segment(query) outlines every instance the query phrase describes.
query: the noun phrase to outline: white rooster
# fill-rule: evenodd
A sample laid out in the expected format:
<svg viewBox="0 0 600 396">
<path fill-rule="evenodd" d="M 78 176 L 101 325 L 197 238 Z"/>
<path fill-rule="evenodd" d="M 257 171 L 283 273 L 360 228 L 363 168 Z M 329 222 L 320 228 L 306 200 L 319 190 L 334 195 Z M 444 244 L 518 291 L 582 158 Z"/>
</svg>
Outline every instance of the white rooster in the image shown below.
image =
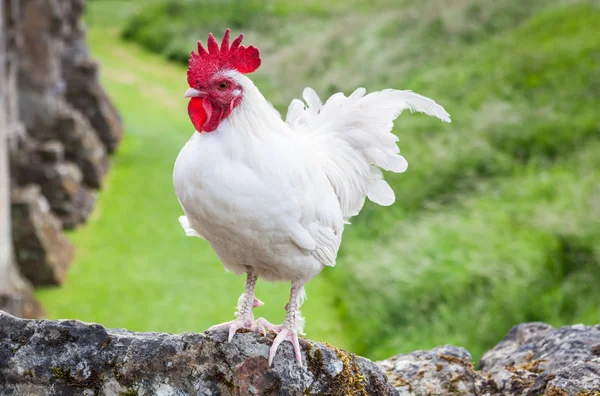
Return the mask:
<svg viewBox="0 0 600 396">
<path fill-rule="evenodd" d="M 226 268 L 238 274 L 246 274 L 246 287 L 238 302 L 235 320 L 212 327 L 229 329 L 229 341 L 240 328 L 263 332 L 268 329 L 277 333 L 269 354 L 269 367 L 281 342 L 287 340 L 292 343 L 298 363 L 302 364 L 298 336 L 304 324 L 299 309 L 305 296 L 304 285 L 328 266 L 335 266 L 345 224 L 361 210 L 366 198 L 380 205 L 391 205 L 395 199 L 394 192 L 384 180 L 380 169 L 403 173 L 408 167 L 396 144 L 398 138 L 391 133 L 394 119 L 405 110 L 421 112 L 450 123 L 449 114 L 432 100 L 409 91 L 385 90 L 368 94 L 361 87 L 347 97 L 340 93 L 333 95 L 323 104 L 313 89 L 307 87 L 303 93 L 304 103 L 297 99 L 291 101 L 285 122 L 245 74 L 255 71 L 261 64 L 258 48 L 241 46 L 242 34 L 230 44 L 229 28 L 225 33 L 220 47 L 211 33 L 208 38 L 207 50 L 198 42 L 198 55 L 192 51 L 187 74 L 189 87 L 184 96 L 190 98 L 188 113 L 196 131 L 178 155 L 173 176 L 175 191 L 185 214 L 179 220 L 187 235 L 200 237 L 208 241 Z M 254 321 L 253 308 L 263 304 L 253 294 L 258 277 L 271 281 L 291 281 L 291 291 L 283 324 L 276 326 L 261 318 Z"/>
</svg>

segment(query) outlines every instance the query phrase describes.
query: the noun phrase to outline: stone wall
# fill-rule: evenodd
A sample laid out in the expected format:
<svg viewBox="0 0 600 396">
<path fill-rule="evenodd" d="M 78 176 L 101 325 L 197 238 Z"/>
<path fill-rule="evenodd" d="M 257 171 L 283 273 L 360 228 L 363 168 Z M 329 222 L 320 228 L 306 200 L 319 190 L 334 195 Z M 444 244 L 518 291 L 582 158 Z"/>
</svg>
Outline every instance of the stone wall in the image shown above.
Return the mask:
<svg viewBox="0 0 600 396">
<path fill-rule="evenodd" d="M 530 323 L 517 326 L 494 348 L 486 353 L 476 370 L 468 351 L 450 345 L 400 355 L 375 363 L 329 345 L 300 338 L 303 367 L 296 362 L 291 344 L 286 342 L 281 345 L 270 368 L 267 357 L 275 334 L 260 335 L 252 332 L 238 332 L 229 343 L 227 330 L 176 335 L 160 333 L 142 333 L 110 329 L 77 321 L 37 321 L 18 319 L 0 312 L 0 394 L 17 396 L 44 395 L 301 395 L 512 396 L 600 396 L 600 326 L 569 326 L 558 329 L 542 323 Z"/>
<path fill-rule="evenodd" d="M 43 312 L 33 296 L 31 284 L 21 276 L 16 265 L 11 235 L 9 159 L 9 148 L 14 148 L 17 137 L 23 133 L 23 129 L 18 119 L 17 108 L 17 89 L 16 78 L 18 69 L 14 49 L 15 36 L 10 34 L 14 21 L 13 15 L 3 2 L 0 2 L 0 309 L 6 310 L 25 317 L 39 317 Z"/>
<path fill-rule="evenodd" d="M 109 168 L 108 153 L 115 151 L 123 133 L 120 118 L 98 80 L 98 65 L 90 56 L 85 40 L 85 27 L 82 22 L 84 0 L 0 0 L 3 22 L 0 28 L 0 39 L 3 43 L 0 52 L 5 69 L 0 87 L 6 100 L 1 110 L 8 121 L 1 128 L 11 128 L 10 151 L 10 184 L 12 192 L 12 228 L 14 255 L 22 273 L 35 285 L 55 285 L 61 283 L 74 255 L 74 250 L 62 233 L 62 228 L 72 228 L 86 221 L 95 203 L 94 191 L 102 186 L 103 179 Z"/>
</svg>

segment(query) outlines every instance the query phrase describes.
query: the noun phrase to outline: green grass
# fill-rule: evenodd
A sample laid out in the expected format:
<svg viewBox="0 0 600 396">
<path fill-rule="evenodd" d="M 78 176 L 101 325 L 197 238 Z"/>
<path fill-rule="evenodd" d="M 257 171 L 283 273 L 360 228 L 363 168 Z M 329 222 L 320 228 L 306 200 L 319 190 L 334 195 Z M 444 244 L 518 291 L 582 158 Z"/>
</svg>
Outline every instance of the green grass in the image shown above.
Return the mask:
<svg viewBox="0 0 600 396">
<path fill-rule="evenodd" d="M 346 249 L 343 263 L 352 268 L 351 272 L 334 273 L 340 283 L 353 284 L 352 300 L 345 303 L 348 321 L 357 323 L 355 339 L 364 342 L 354 347 L 379 358 L 393 353 L 448 343 L 465 346 L 476 356 L 480 356 L 515 324 L 528 321 L 543 321 L 556 325 L 571 323 L 599 323 L 600 294 L 596 286 L 600 277 L 600 228 L 599 215 L 600 145 L 597 141 L 584 151 L 545 170 L 529 169 L 521 174 L 492 183 L 480 183 L 478 195 L 467 194 L 451 209 L 430 210 L 412 221 L 398 224 L 387 231 L 373 247 Z M 366 323 L 361 319 L 369 314 L 372 323 Z"/>
<path fill-rule="evenodd" d="M 207 242 L 185 236 L 177 221 L 181 211 L 172 187 L 172 171 L 175 157 L 194 131 L 186 115 L 185 84 L 185 69 L 119 40 L 117 30 L 110 28 L 110 22 L 95 24 L 93 18 L 105 10 L 97 2 L 92 4 L 92 21 L 88 39 L 94 57 L 100 60 L 102 81 L 124 118 L 127 135 L 113 160 L 113 168 L 99 197 L 98 204 L 89 223 L 68 235 L 78 249 L 75 262 L 62 288 L 39 290 L 38 295 L 51 318 L 74 318 L 132 330 L 175 332 L 193 331 L 199 332 L 214 324 L 232 319 L 237 299 L 243 290 L 243 278 L 226 272 Z M 312 338 L 347 347 L 328 286 L 323 278 L 306 287 L 309 297 L 302 311 L 307 319 L 306 333 Z M 258 282 L 257 295 L 266 305 L 255 310 L 256 316 L 264 316 L 274 323 L 283 320 L 289 289 L 289 285 Z"/>
<path fill-rule="evenodd" d="M 90 226 L 72 235 L 81 251 L 65 289 L 42 295 L 52 314 L 96 318 L 136 329 L 182 331 L 229 319 L 243 280 L 225 274 L 205 242 L 183 238 L 176 221 L 179 211 L 170 183 L 171 163 L 190 131 L 181 94 L 185 88 L 185 70 L 117 40 L 118 33 L 165 58 L 184 64 L 196 41 L 231 26 L 261 48 L 263 66 L 251 77 L 280 111 L 308 85 L 325 96 L 339 90 L 395 88 L 410 89 L 437 100 L 452 114 L 453 124 L 446 125 L 422 115 L 402 115 L 395 125 L 401 148 L 410 163 L 407 173 L 386 175 L 397 195 L 397 204 L 384 208 L 369 203 L 346 230 L 338 265 L 309 283 L 306 310 L 309 337 L 330 341 L 372 358 L 451 343 L 467 347 L 476 358 L 500 340 L 515 323 L 540 320 L 556 325 L 600 322 L 600 187 L 600 30 L 600 6 L 592 0 L 464 0 L 440 3 L 434 0 L 373 1 L 292 3 L 274 0 L 259 8 L 254 0 L 245 3 L 241 18 L 234 11 L 240 2 L 199 0 L 179 2 L 156 0 L 143 7 L 138 2 L 92 1 L 92 47 L 104 62 L 104 80 L 125 117 L 129 135 L 116 158 L 115 167 Z M 265 316 L 280 315 L 288 293 L 284 286 L 260 285 L 258 297 L 273 293 L 263 311 Z M 116 22 L 107 16 L 116 3 L 126 17 Z M 125 23 L 119 32 L 107 27 Z"/>
</svg>

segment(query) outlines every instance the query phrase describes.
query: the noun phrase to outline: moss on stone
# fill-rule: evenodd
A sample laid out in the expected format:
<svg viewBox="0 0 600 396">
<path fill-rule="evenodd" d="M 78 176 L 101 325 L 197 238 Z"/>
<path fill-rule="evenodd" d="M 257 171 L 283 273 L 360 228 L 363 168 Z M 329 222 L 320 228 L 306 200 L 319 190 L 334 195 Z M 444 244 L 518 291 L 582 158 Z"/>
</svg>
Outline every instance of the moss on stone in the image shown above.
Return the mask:
<svg viewBox="0 0 600 396">
<path fill-rule="evenodd" d="M 311 343 L 306 343 L 307 369 L 317 378 L 324 374 L 325 369 L 324 364 L 323 354 L 321 349 L 316 348 L 313 353 L 313 347 Z"/>
<path fill-rule="evenodd" d="M 342 363 L 342 370 L 337 376 L 332 378 L 331 384 L 326 393 L 329 394 L 352 395 L 368 395 L 365 388 L 367 381 L 366 377 L 362 373 L 358 364 L 356 356 L 339 349 L 327 343 L 323 344 L 333 351 Z M 314 346 L 309 342 L 304 342 L 303 345 L 306 352 L 306 362 L 308 371 L 317 379 L 323 376 L 332 377 L 326 370 L 323 349 Z M 304 395 L 311 395 L 312 387 L 305 390 Z"/>
<path fill-rule="evenodd" d="M 123 392 L 123 391 L 118 392 L 118 396 L 138 396 L 138 390 L 133 388 L 127 388 L 126 391 Z"/>
<path fill-rule="evenodd" d="M 396 374 L 391 375 L 388 371 L 388 379 L 391 384 L 394 388 L 403 387 L 408 387 L 408 391 L 412 393 L 413 391 L 412 384 L 406 379 L 400 375 Z"/>
<path fill-rule="evenodd" d="M 110 346 L 110 345 L 112 341 L 110 337 L 111 336 L 107 336 L 107 338 L 100 344 L 99 345 L 99 349 L 98 349 L 100 352 L 104 350 L 106 347 Z"/>
<path fill-rule="evenodd" d="M 327 343 L 324 344 L 333 350 L 334 350 L 338 357 L 342 362 L 343 366 L 342 370 L 334 380 L 335 386 L 342 394 L 359 395 L 368 395 L 365 388 L 366 378 L 361 372 L 358 364 L 356 355 L 348 353 Z"/>
<path fill-rule="evenodd" d="M 453 364 L 457 364 L 463 366 L 467 366 L 474 370 L 474 367 L 472 362 L 470 361 L 466 361 L 457 357 L 449 355 L 441 354 L 439 354 L 438 357 L 439 358 L 446 361 L 447 362 Z"/>
<path fill-rule="evenodd" d="M 568 393 L 565 391 L 561 389 L 551 386 L 551 387 L 546 389 L 544 395 L 545 396 L 568 396 Z"/>
<path fill-rule="evenodd" d="M 542 359 L 535 359 L 537 360 L 526 361 L 528 362 L 512 367 L 508 368 L 509 371 L 514 372 L 518 370 L 525 370 L 534 373 L 539 374 L 543 372 L 544 370 L 540 368 L 539 367 L 540 363 L 544 362 L 546 360 Z"/>
<path fill-rule="evenodd" d="M 70 373 L 70 369 L 64 369 L 61 367 L 51 367 L 52 374 L 52 378 L 54 379 L 58 379 L 67 380 L 71 378 Z"/>
<path fill-rule="evenodd" d="M 99 394 L 101 385 L 104 381 L 104 375 L 102 374 L 98 375 L 98 374 L 92 371 L 88 378 L 83 379 L 79 379 L 72 376 L 71 372 L 71 368 L 55 367 L 51 367 L 52 377 L 53 380 L 60 381 L 66 385 L 70 387 L 79 388 L 87 388 L 93 390 L 95 395 Z"/>
</svg>

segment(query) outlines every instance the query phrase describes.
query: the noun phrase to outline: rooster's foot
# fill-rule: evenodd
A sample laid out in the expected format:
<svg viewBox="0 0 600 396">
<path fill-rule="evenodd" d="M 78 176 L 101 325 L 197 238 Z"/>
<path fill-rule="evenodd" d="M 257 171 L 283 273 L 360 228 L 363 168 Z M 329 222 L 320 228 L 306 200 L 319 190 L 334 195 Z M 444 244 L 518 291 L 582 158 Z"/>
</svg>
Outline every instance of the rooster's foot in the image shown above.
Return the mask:
<svg viewBox="0 0 600 396">
<path fill-rule="evenodd" d="M 268 362 L 268 366 L 270 367 L 276 354 L 278 348 L 281 343 L 286 340 L 291 342 L 293 347 L 296 359 L 302 368 L 302 360 L 298 337 L 297 330 L 284 325 L 278 326 L 274 326 L 280 328 L 278 334 L 274 340 L 269 352 Z"/>
<path fill-rule="evenodd" d="M 265 337 L 267 330 L 272 331 L 278 334 L 282 329 L 284 325 L 274 325 L 265 319 L 261 317 L 255 321 L 255 324 Z"/>
<path fill-rule="evenodd" d="M 211 327 L 206 331 L 210 331 L 222 329 L 229 329 L 228 342 L 231 342 L 236 332 L 240 329 L 247 329 L 254 332 L 261 333 L 261 329 L 256 325 L 253 317 L 240 318 L 241 317 L 234 320 L 220 324 Z"/>
<path fill-rule="evenodd" d="M 262 331 L 255 321 L 252 312 L 239 315 L 237 319 L 210 327 L 207 331 L 210 331 L 222 329 L 229 329 L 228 342 L 230 342 L 235 334 L 239 329 L 247 329 L 251 331 L 264 334 L 264 328 Z M 255 297 L 254 298 L 252 307 L 259 307 L 264 305 L 264 303 Z"/>
</svg>

